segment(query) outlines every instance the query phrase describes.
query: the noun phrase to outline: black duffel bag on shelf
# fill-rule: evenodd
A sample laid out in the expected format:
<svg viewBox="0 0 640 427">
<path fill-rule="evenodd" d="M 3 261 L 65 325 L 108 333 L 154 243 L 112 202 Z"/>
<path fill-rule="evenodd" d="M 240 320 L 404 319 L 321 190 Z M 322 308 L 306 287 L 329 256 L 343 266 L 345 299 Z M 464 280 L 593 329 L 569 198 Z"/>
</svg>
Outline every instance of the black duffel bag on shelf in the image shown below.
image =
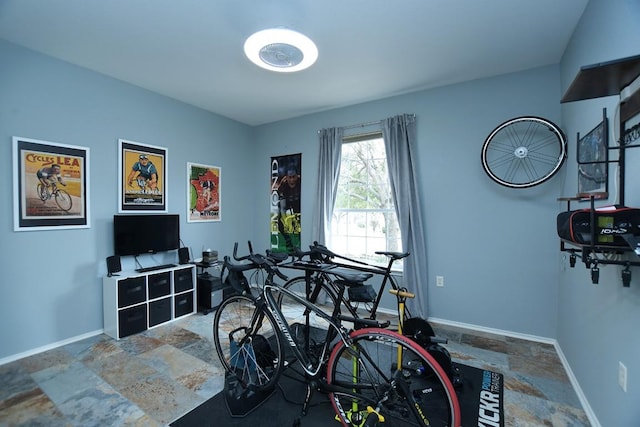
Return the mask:
<svg viewBox="0 0 640 427">
<path fill-rule="evenodd" d="M 599 207 L 593 211 L 589 209 L 584 209 L 561 212 L 557 217 L 557 233 L 561 239 L 581 245 L 628 247 L 626 236 L 640 236 L 640 209 L 616 205 L 611 206 Z M 593 232 L 596 240 L 592 243 L 592 236 Z M 592 228 L 592 217 L 594 223 Z"/>
</svg>

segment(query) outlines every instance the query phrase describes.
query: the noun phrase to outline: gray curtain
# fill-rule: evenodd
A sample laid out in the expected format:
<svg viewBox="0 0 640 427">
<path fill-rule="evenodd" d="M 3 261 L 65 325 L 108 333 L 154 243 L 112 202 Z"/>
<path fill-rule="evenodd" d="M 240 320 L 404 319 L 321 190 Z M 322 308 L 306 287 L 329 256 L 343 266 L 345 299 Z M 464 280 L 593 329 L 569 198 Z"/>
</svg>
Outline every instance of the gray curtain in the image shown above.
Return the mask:
<svg viewBox="0 0 640 427">
<path fill-rule="evenodd" d="M 329 227 L 335 204 L 340 167 L 341 155 L 341 148 L 343 133 L 343 128 L 331 128 L 319 130 L 319 137 L 320 151 L 319 154 L 318 181 L 317 190 L 315 195 L 317 202 L 316 204 L 317 208 L 313 216 L 313 221 L 312 232 L 313 240 L 317 241 L 321 244 L 330 245 L 327 239 L 330 235 Z"/>
<path fill-rule="evenodd" d="M 416 137 L 416 124 L 415 115 L 404 114 L 386 119 L 382 121 L 383 135 L 385 146 L 392 193 L 399 223 L 404 250 L 410 253 L 410 256 L 404 259 L 404 283 L 408 289 L 416 294 L 416 298 L 409 303 L 413 315 L 418 315 L 424 318 L 428 318 L 428 277 L 427 268 L 426 237 L 423 225 L 414 166 Z"/>
</svg>

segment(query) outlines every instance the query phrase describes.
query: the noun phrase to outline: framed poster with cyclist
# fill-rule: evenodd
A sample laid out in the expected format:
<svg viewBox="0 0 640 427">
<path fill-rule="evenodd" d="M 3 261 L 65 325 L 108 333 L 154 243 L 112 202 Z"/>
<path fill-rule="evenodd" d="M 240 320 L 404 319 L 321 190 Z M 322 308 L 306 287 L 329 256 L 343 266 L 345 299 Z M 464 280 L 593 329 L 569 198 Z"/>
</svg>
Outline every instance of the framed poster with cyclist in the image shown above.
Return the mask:
<svg viewBox="0 0 640 427">
<path fill-rule="evenodd" d="M 89 148 L 21 137 L 13 137 L 14 189 L 14 231 L 24 231 L 69 228 L 89 228 Z"/>
<path fill-rule="evenodd" d="M 187 194 L 187 222 L 202 222 L 221 221 L 221 201 L 220 197 L 221 183 L 221 171 L 220 167 L 204 165 L 192 163 L 187 163 L 187 179 L 188 183 Z"/>
<path fill-rule="evenodd" d="M 167 213 L 167 188 L 166 184 L 167 168 L 167 149 L 162 147 L 154 146 L 126 140 L 119 138 L 119 213 L 144 212 L 154 211 L 160 213 Z"/>
</svg>

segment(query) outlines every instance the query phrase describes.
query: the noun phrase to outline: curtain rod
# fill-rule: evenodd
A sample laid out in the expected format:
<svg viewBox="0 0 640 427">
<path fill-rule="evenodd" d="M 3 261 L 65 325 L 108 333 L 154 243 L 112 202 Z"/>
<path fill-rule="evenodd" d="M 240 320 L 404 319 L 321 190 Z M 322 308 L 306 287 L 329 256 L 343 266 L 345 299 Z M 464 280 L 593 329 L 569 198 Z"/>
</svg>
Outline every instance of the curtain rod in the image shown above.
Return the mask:
<svg viewBox="0 0 640 427">
<path fill-rule="evenodd" d="M 379 121 L 374 121 L 361 123 L 347 126 L 342 127 L 342 129 L 351 129 L 361 127 L 366 127 L 379 124 L 383 121 L 381 120 L 377 120 Z"/>
<path fill-rule="evenodd" d="M 357 124 L 342 127 L 338 127 L 344 130 L 352 129 L 357 128 L 362 128 L 374 125 L 381 124 L 383 120 L 379 120 L 377 121 L 365 122 Z M 316 133 L 320 134 L 322 130 L 320 128 Z"/>
<path fill-rule="evenodd" d="M 345 130 L 357 128 L 362 128 L 375 125 L 380 124 L 382 123 L 384 119 L 380 120 L 360 123 L 346 126 L 343 126 L 342 129 Z M 415 118 L 415 113 L 411 113 L 413 114 L 408 114 Z M 316 132 L 321 133 L 321 129 Z"/>
</svg>

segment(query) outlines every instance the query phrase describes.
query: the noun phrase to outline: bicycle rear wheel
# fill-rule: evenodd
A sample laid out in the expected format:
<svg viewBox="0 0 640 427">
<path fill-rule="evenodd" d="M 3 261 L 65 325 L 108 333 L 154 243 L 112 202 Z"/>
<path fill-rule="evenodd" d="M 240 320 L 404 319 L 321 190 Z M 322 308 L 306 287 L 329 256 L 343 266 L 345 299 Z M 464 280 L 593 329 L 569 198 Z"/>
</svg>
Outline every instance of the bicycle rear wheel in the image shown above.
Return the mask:
<svg viewBox="0 0 640 427">
<path fill-rule="evenodd" d="M 283 368 L 284 356 L 284 349 L 273 318 L 264 308 L 257 306 L 253 299 L 245 296 L 236 295 L 225 300 L 215 312 L 213 331 L 214 345 L 219 358 L 225 370 L 235 376 L 244 387 L 253 387 L 257 390 L 268 390 L 275 386 Z"/>
<path fill-rule="evenodd" d="M 384 417 L 384 427 L 426 426 L 439 427 L 460 427 L 460 409 L 454 388 L 446 374 L 434 359 L 420 346 L 408 338 L 388 330 L 368 327 L 351 333 L 352 344 L 346 347 L 342 340 L 336 344 L 328 361 L 327 370 L 327 382 L 343 390 L 330 392 L 330 398 L 337 415 L 343 426 L 361 425 L 368 415 L 368 407 L 372 408 Z"/>
<path fill-rule="evenodd" d="M 46 201 L 47 200 L 49 196 L 48 194 L 47 187 L 40 183 L 37 186 L 37 192 L 39 197 L 42 201 Z"/>
</svg>

